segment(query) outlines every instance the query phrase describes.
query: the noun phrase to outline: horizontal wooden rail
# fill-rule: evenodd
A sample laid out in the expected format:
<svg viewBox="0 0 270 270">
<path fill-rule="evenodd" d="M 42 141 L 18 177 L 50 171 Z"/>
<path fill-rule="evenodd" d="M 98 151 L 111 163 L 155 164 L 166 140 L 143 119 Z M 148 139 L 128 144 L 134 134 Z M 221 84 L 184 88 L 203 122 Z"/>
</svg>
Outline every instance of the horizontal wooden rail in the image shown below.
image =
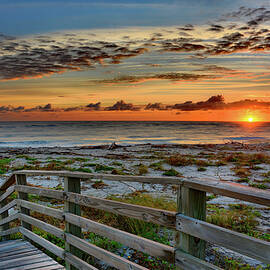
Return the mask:
<svg viewBox="0 0 270 270">
<path fill-rule="evenodd" d="M 108 238 L 115 241 L 134 249 L 148 254 L 155 257 L 159 257 L 165 260 L 170 262 L 174 262 L 174 253 L 175 249 L 174 248 L 139 236 L 119 230 L 114 228 L 79 216 L 72 214 L 68 213 L 64 213 L 65 220 L 68 222 L 78 226 L 82 228 Z"/>
<path fill-rule="evenodd" d="M 3 193 L 0 197 L 0 202 L 1 202 L 10 196 L 15 190 L 15 186 L 12 186 L 8 188 L 5 193 Z"/>
<path fill-rule="evenodd" d="M 45 215 L 51 216 L 61 220 L 63 220 L 63 211 L 49 207 L 43 206 L 38 204 L 23 200 L 17 199 L 17 205 L 28 209 L 32 211 L 35 211 Z"/>
<path fill-rule="evenodd" d="M 39 220 L 30 216 L 24 214 L 20 214 L 20 216 L 19 216 L 21 220 L 27 222 L 27 223 L 39 228 L 63 240 L 64 240 L 64 231 L 52 225 L 45 222 Z"/>
<path fill-rule="evenodd" d="M 16 179 L 15 178 L 15 173 L 14 173 L 1 185 L 0 190 L 1 191 L 5 191 L 11 186 L 14 184 L 15 184 Z"/>
<path fill-rule="evenodd" d="M 19 227 L 16 227 L 3 231 L 0 232 L 0 236 L 6 236 L 12 234 L 18 233 L 19 231 Z"/>
<path fill-rule="evenodd" d="M 270 206 L 270 193 L 269 191 L 251 187 L 243 185 L 236 183 L 220 181 L 214 181 L 207 179 L 183 179 L 183 186 L 193 189 L 207 192 L 215 194 L 233 198 L 258 204 L 268 206 Z"/>
<path fill-rule="evenodd" d="M 76 256 L 68 252 L 65 252 L 65 261 L 71 264 L 81 270 L 98 270 L 98 269 L 82 260 Z"/>
<path fill-rule="evenodd" d="M 57 256 L 63 259 L 64 259 L 64 250 L 47 240 L 26 229 L 23 227 L 19 227 L 19 232 L 21 233 L 29 239 L 43 247 Z"/>
<path fill-rule="evenodd" d="M 14 213 L 16 214 L 13 214 L 1 220 L 0 221 L 0 226 L 4 225 L 5 224 L 13 221 L 19 218 L 20 218 L 20 217 L 19 213 Z"/>
<path fill-rule="evenodd" d="M 15 190 L 19 192 L 21 192 L 38 195 L 39 196 L 47 197 L 62 200 L 64 200 L 64 192 L 62 191 L 55 190 L 43 188 L 27 186 L 25 185 L 15 185 Z"/>
<path fill-rule="evenodd" d="M 61 171 L 54 171 L 28 170 L 25 170 L 21 171 L 17 171 L 13 173 L 18 174 L 24 174 L 30 176 L 38 176 L 42 175 L 47 176 L 54 176 L 67 177 L 85 179 L 97 179 L 113 181 L 117 181 L 132 182 L 136 182 L 154 184 L 165 184 L 165 185 L 169 184 L 180 185 L 181 183 L 181 178 L 173 177 L 151 177 L 139 176 L 117 175 L 107 174 L 85 173 L 81 172 Z"/>
<path fill-rule="evenodd" d="M 211 243 L 217 244 L 232 250 L 256 259 L 265 263 L 270 263 L 270 243 L 262 240 L 258 239 L 236 232 L 199 220 L 180 214 L 176 215 L 176 228 L 180 231 L 207 241 Z"/>
<path fill-rule="evenodd" d="M 1 214 L 10 209 L 16 206 L 17 204 L 16 200 L 14 200 L 4 206 L 0 209 L 0 214 Z"/>
<path fill-rule="evenodd" d="M 48 176 L 52 176 L 73 177 L 83 179 L 92 179 L 90 178 L 108 180 L 110 181 L 137 182 L 153 184 L 166 184 L 180 185 L 197 190 L 213 193 L 217 195 L 221 195 L 246 201 L 263 205 L 270 206 L 270 192 L 263 190 L 246 186 L 236 183 L 229 183 L 222 181 L 216 181 L 207 179 L 203 179 L 168 177 L 158 177 L 136 176 L 116 175 L 106 174 L 84 173 L 80 172 L 58 171 L 44 171 L 26 170 L 14 172 L 16 174 L 22 174 L 34 176 L 41 175 Z"/>
<path fill-rule="evenodd" d="M 125 203 L 89 196 L 78 194 L 76 193 L 66 192 L 66 200 L 77 204 L 110 212 L 112 213 L 126 216 L 161 225 L 172 228 L 175 228 L 175 218 L 176 212 L 169 211 L 163 210 L 147 207 Z"/>
<path fill-rule="evenodd" d="M 208 263 L 191 255 L 187 253 L 185 253 L 179 250 L 177 250 L 175 255 L 176 259 L 175 264 L 176 262 L 176 266 L 180 267 L 181 269 L 194 270 L 222 270 L 222 269 L 210 263 Z"/>
<path fill-rule="evenodd" d="M 122 270 L 148 270 L 148 269 L 132 262 L 115 254 L 103 249 L 96 246 L 71 234 L 67 233 L 66 234 L 66 241 L 70 244 L 99 259 L 109 264 L 110 265 Z"/>
</svg>

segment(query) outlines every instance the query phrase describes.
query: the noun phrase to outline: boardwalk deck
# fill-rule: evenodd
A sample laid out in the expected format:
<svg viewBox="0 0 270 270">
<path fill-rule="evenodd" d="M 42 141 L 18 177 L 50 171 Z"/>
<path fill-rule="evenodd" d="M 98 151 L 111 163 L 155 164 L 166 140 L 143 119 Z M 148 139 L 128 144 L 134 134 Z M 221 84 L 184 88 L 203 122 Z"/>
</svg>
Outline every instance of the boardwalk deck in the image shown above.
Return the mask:
<svg viewBox="0 0 270 270">
<path fill-rule="evenodd" d="M 55 269 L 62 270 L 66 268 L 56 262 L 51 258 L 38 249 L 28 242 L 23 240 L 12 240 L 8 241 L 0 242 L 0 269 L 3 270 L 7 269 L 8 270 L 31 270 L 29 269 L 57 270 Z"/>
</svg>

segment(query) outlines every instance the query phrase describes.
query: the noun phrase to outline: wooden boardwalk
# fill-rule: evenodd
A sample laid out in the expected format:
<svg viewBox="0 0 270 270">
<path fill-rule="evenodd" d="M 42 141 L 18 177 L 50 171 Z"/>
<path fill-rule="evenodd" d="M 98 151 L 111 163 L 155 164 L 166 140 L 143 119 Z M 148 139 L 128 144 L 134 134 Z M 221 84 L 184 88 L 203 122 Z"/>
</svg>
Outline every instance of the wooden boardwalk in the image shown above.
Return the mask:
<svg viewBox="0 0 270 270">
<path fill-rule="evenodd" d="M 39 269 L 48 270 L 65 269 L 64 267 L 56 262 L 51 258 L 38 249 L 28 242 L 23 240 L 12 240 L 8 241 L 0 242 L 0 269 L 2 270 L 6 269 L 11 270 L 22 270 Z"/>
</svg>

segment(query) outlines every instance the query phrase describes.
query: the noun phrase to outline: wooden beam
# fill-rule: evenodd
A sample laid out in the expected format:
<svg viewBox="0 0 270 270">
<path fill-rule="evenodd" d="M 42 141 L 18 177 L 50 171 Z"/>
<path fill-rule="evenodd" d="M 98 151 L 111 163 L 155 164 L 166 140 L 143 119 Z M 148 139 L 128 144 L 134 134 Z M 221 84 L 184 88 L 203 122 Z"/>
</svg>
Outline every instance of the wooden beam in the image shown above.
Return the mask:
<svg viewBox="0 0 270 270">
<path fill-rule="evenodd" d="M 1 208 L 0 209 L 0 214 L 5 213 L 3 212 L 7 211 L 17 205 L 17 200 L 14 200 L 12 201 Z"/>
<path fill-rule="evenodd" d="M 179 214 L 177 218 L 176 226 L 178 230 L 202 239 L 214 244 L 220 245 L 227 248 L 237 252 L 256 259 L 260 261 L 265 263 L 270 264 L 270 243 L 265 241 L 248 236 L 247 235 L 232 231 L 212 224 Z"/>
<path fill-rule="evenodd" d="M 39 236 L 23 227 L 21 227 L 19 228 L 19 232 L 20 232 L 29 239 L 43 247 L 57 256 L 63 259 L 64 259 L 64 250 L 47 240 Z"/>
<path fill-rule="evenodd" d="M 0 223 L 4 220 L 6 220 L 8 216 L 8 210 L 4 211 L 2 210 L 6 205 L 7 207 L 7 199 L 3 199 L 0 203 L 0 207 L 2 211 L 0 215 Z M 9 229 L 9 223 L 5 222 L 4 224 L 3 222 L 1 226 L 0 224 L 0 232 L 1 232 L 5 231 Z M 3 240 L 5 241 L 9 240 L 9 235 L 5 236 L 2 236 Z M 2 191 L 0 191 L 1 198 L 4 194 L 4 192 Z"/>
<path fill-rule="evenodd" d="M 177 201 L 178 205 L 178 212 L 201 220 L 206 220 L 206 194 L 205 192 L 192 189 L 181 186 L 178 191 L 178 197 Z M 184 231 L 179 229 L 180 233 L 176 236 L 176 248 L 182 251 L 200 259 L 205 259 L 205 249 L 206 243 L 202 240 L 185 233 Z M 180 269 L 182 268 L 177 268 Z"/>
<path fill-rule="evenodd" d="M 6 236 L 12 234 L 14 234 L 18 232 L 19 232 L 19 227 L 13 227 L 15 228 L 11 228 L 7 230 L 0 232 L 0 236 L 3 236 L 1 237 Z"/>
<path fill-rule="evenodd" d="M 50 175 L 66 177 L 73 177 L 83 179 L 100 179 L 114 181 L 118 181 L 137 182 L 155 184 L 163 184 L 184 185 L 185 187 L 207 192 L 238 199 L 267 206 L 270 206 L 270 193 L 269 191 L 245 186 L 237 183 L 228 182 L 224 183 L 223 181 L 215 181 L 208 179 L 183 178 L 171 177 L 158 177 L 136 176 L 126 176 L 106 174 L 84 173 L 80 172 L 58 171 L 44 171 L 26 170 L 14 172 L 19 174 L 34 175 Z"/>
<path fill-rule="evenodd" d="M 126 203 L 89 196 L 77 194 L 76 193 L 66 192 L 67 201 L 72 202 L 89 207 L 98 209 L 125 216 L 130 217 L 157 224 L 172 228 L 175 228 L 175 218 L 176 212 L 169 211 L 152 208 L 148 207 L 135 205 Z"/>
<path fill-rule="evenodd" d="M 19 192 L 34 194 L 40 196 L 41 196 L 58 199 L 60 200 L 64 200 L 64 193 L 65 192 L 56 190 L 41 188 L 37 187 L 33 187 L 22 185 L 15 185 L 15 190 Z"/>
<path fill-rule="evenodd" d="M 40 228 L 40 229 L 45 231 L 63 240 L 64 240 L 64 232 L 60 229 L 52 225 L 45 222 L 39 220 L 30 216 L 24 214 L 20 214 L 20 219 L 36 227 Z"/>
<path fill-rule="evenodd" d="M 81 192 L 80 179 L 78 178 L 66 177 L 64 183 L 64 190 L 66 193 L 73 192 L 77 194 Z M 65 200 L 65 206 L 64 210 L 66 213 L 70 213 L 75 214 L 79 216 L 81 215 L 81 211 L 80 206 L 77 202 L 71 202 L 67 200 Z M 65 220 L 65 231 L 80 238 L 82 238 L 82 231 L 80 227 L 71 223 L 70 223 Z M 82 259 L 83 255 L 83 252 L 76 247 L 76 245 L 72 245 L 66 241 L 65 246 L 65 251 L 66 251 L 76 256 L 81 259 Z M 71 270 L 76 270 L 77 268 L 67 263 L 66 265 L 66 269 Z"/>
<path fill-rule="evenodd" d="M 19 213 L 15 213 L 11 215 L 6 217 L 7 218 L 5 218 L 1 220 L 0 218 L 0 226 L 4 226 L 3 225 L 19 218 Z"/>
<path fill-rule="evenodd" d="M 32 211 L 38 212 L 42 214 L 54 217 L 58 219 L 63 220 L 63 211 L 59 210 L 60 209 L 55 209 L 51 207 L 48 207 L 44 206 L 34 203 L 31 202 L 18 199 L 17 200 L 17 205 L 28 209 Z"/>
<path fill-rule="evenodd" d="M 77 269 L 84 270 L 98 270 L 98 269 L 91 265 L 80 259 L 74 255 L 68 252 L 65 252 L 65 261 L 70 264 L 77 268 Z"/>
<path fill-rule="evenodd" d="M 14 173 L 1 185 L 0 190 L 3 191 L 7 191 L 5 190 L 11 186 L 11 185 L 15 184 L 16 180 L 15 178 L 15 174 Z"/>
<path fill-rule="evenodd" d="M 206 262 L 191 255 L 186 253 L 179 250 L 177 250 L 176 253 L 176 260 L 175 262 L 178 269 L 193 270 L 222 270 L 222 269 L 212 264 Z"/>
<path fill-rule="evenodd" d="M 1 202 L 9 197 L 15 190 L 15 186 L 14 185 L 10 187 L 5 191 L 7 192 L 4 192 L 4 193 L 0 191 L 0 194 L 2 194 L 0 197 L 0 202 Z"/>
<path fill-rule="evenodd" d="M 16 174 L 16 184 L 19 185 L 27 185 L 26 175 L 24 174 Z M 18 192 L 18 199 L 25 200 L 27 201 L 28 199 L 28 193 L 22 192 Z M 20 205 L 19 208 L 19 212 L 23 214 L 30 215 L 30 210 Z M 26 229 L 31 231 L 32 229 L 31 224 L 28 223 L 24 221 L 21 221 L 21 226 L 26 228 Z"/>
<path fill-rule="evenodd" d="M 89 231 L 93 232 L 97 234 L 118 242 L 129 247 L 155 257 L 158 257 L 170 262 L 174 263 L 174 248 L 136 235 L 125 232 L 103 224 L 69 213 L 65 213 L 64 215 L 67 222 L 74 224 Z"/>
<path fill-rule="evenodd" d="M 144 267 L 134 263 L 126 259 L 116 255 L 106 250 L 96 246 L 92 244 L 73 235 L 66 233 L 66 241 L 72 245 L 76 246 L 77 247 L 90 255 L 95 257 L 102 261 L 103 261 L 114 267 L 118 269 L 125 270 L 148 270 L 148 269 Z"/>
<path fill-rule="evenodd" d="M 59 171 L 48 171 L 28 170 L 24 170 L 22 171 L 18 171 L 14 172 L 15 174 L 38 175 L 51 175 L 55 176 L 68 177 L 84 179 L 96 179 L 114 181 L 135 182 L 154 184 L 162 184 L 166 185 L 171 184 L 176 185 L 181 184 L 181 178 L 173 177 L 153 177 L 139 176 L 117 175 L 107 174 L 85 173 L 81 172 Z"/>
<path fill-rule="evenodd" d="M 190 179 L 183 179 L 183 186 L 189 188 L 224 196 L 254 203 L 267 206 L 270 206 L 270 193 L 268 190 L 264 190 L 247 186 L 237 183 L 228 182 L 224 183 L 224 181 L 214 181 L 207 179 Z"/>
</svg>

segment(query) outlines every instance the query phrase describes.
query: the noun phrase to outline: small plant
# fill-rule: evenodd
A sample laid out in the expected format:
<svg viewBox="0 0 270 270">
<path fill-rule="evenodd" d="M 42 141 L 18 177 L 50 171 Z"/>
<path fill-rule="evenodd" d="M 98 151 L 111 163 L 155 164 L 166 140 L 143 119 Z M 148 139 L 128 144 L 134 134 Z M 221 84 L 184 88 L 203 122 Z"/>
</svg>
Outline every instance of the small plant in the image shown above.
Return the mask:
<svg viewBox="0 0 270 270">
<path fill-rule="evenodd" d="M 197 170 L 201 172 L 208 170 L 207 169 L 203 167 L 199 167 Z"/>
<path fill-rule="evenodd" d="M 149 165 L 149 167 L 155 170 L 158 170 L 163 171 L 164 169 L 162 164 L 164 163 L 161 161 L 157 162 L 156 162 Z"/>
<path fill-rule="evenodd" d="M 115 168 L 101 164 L 96 164 L 95 171 L 95 172 L 106 171 L 111 171 Z"/>
<path fill-rule="evenodd" d="M 96 181 L 94 184 L 91 185 L 91 186 L 96 189 L 101 189 L 107 186 L 109 186 L 101 180 Z"/>
<path fill-rule="evenodd" d="M 254 187 L 260 189 L 267 189 L 267 186 L 265 184 L 261 183 L 259 183 L 249 182 L 249 186 Z"/>
<path fill-rule="evenodd" d="M 148 167 L 144 164 L 139 164 L 138 167 L 138 174 L 141 175 L 146 175 L 144 174 L 148 173 Z"/>
<path fill-rule="evenodd" d="M 193 160 L 190 158 L 184 157 L 186 156 L 178 155 L 173 155 L 169 157 L 166 161 L 169 165 L 174 166 L 186 166 L 191 165 L 193 164 Z"/>
<path fill-rule="evenodd" d="M 172 167 L 170 170 L 166 170 L 163 174 L 165 176 L 181 176 L 183 175 L 174 169 Z"/>
</svg>

